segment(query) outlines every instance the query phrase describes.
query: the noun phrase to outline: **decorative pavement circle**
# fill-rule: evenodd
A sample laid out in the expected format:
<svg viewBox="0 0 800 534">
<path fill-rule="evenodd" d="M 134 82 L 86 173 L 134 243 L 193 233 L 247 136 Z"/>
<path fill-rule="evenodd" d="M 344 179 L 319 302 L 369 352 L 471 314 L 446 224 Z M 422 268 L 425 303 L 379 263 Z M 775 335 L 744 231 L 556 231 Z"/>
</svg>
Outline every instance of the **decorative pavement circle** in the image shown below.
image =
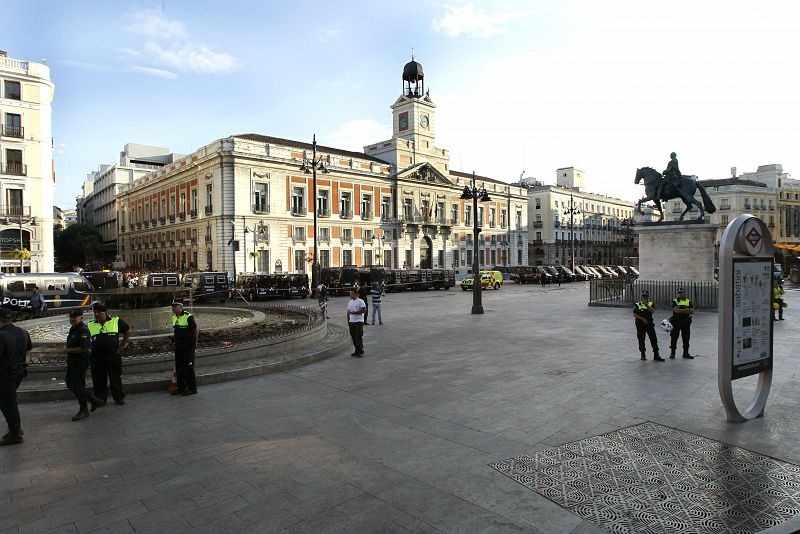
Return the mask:
<svg viewBox="0 0 800 534">
<path fill-rule="evenodd" d="M 494 463 L 490 466 L 582 518 L 613 533 L 754 533 L 780 524 L 800 513 L 800 467 L 724 443 L 687 432 L 649 422 Z"/>
</svg>

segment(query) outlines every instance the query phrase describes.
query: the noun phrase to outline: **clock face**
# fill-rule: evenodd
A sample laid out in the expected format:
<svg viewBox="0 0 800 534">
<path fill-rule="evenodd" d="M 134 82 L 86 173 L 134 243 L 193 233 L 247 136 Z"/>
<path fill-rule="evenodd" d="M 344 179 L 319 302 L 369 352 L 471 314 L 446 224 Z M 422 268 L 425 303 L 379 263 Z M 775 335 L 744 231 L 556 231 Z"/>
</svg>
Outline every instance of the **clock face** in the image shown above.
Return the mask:
<svg viewBox="0 0 800 534">
<path fill-rule="evenodd" d="M 427 116 L 425 115 L 423 115 L 420 120 L 420 125 L 424 128 L 428 128 L 429 122 L 429 120 Z"/>
<path fill-rule="evenodd" d="M 408 128 L 408 120 L 407 116 L 403 115 L 405 116 L 400 116 L 399 121 L 399 128 L 400 130 L 404 130 Z"/>
</svg>

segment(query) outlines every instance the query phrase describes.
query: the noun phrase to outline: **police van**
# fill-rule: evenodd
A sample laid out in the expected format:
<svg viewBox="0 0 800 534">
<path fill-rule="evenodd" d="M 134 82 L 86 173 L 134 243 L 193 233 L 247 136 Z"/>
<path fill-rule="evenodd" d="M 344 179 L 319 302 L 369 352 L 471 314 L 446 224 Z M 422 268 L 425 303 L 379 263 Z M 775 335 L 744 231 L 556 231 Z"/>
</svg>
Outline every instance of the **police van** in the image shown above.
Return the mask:
<svg viewBox="0 0 800 534">
<path fill-rule="evenodd" d="M 181 287 L 181 276 L 176 273 L 151 273 L 146 276 L 146 287 Z"/>
<path fill-rule="evenodd" d="M 192 297 L 196 301 L 218 300 L 223 303 L 227 299 L 229 287 L 227 273 L 219 272 L 203 272 L 185 274 L 183 282 L 184 287 L 192 288 Z"/>
<path fill-rule="evenodd" d="M 90 305 L 92 301 L 91 292 L 94 287 L 79 273 L 17 273 L 7 274 L 0 274 L 0 307 L 23 313 L 31 313 L 29 302 L 34 286 L 38 287 L 44 299 L 48 309 L 69 308 Z"/>
</svg>

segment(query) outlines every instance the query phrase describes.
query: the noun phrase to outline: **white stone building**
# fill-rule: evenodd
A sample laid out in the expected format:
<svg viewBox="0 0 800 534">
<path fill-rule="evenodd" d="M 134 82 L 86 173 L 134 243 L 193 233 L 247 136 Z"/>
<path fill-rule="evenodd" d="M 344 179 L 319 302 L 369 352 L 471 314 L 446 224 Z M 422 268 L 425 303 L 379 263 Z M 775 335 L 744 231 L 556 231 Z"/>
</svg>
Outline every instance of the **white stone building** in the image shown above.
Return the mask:
<svg viewBox="0 0 800 534">
<path fill-rule="evenodd" d="M 54 268 L 53 247 L 53 197 L 55 182 L 52 141 L 52 105 L 55 87 L 50 78 L 50 69 L 46 65 L 12 58 L 0 50 L 0 149 L 0 269 L 4 272 L 52 272 Z M 14 259 L 14 250 L 30 251 L 30 259 Z"/>
</svg>

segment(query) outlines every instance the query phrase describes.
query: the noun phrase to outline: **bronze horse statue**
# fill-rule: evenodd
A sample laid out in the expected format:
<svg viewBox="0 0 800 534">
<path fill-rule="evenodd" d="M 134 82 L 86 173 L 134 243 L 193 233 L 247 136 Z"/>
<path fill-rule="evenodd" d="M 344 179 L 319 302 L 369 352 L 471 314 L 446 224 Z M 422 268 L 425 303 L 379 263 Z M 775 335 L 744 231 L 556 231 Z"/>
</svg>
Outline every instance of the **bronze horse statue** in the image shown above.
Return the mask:
<svg viewBox="0 0 800 534">
<path fill-rule="evenodd" d="M 685 203 L 686 209 L 681 213 L 679 220 L 683 221 L 684 215 L 691 210 L 693 206 L 699 208 L 700 214 L 697 221 L 703 221 L 705 212 L 712 214 L 717 210 L 703 186 L 689 176 L 682 176 L 678 186 L 662 178 L 662 174 L 650 167 L 637 168 L 634 183 L 639 184 L 643 179 L 645 188 L 645 196 L 638 201 L 636 211 L 641 214 L 645 214 L 641 208 L 642 203 L 653 200 L 660 216 L 658 221 L 662 221 L 664 217 L 661 202 L 679 198 Z M 694 198 L 695 192 L 699 190 L 703 201 L 702 204 Z"/>
</svg>

